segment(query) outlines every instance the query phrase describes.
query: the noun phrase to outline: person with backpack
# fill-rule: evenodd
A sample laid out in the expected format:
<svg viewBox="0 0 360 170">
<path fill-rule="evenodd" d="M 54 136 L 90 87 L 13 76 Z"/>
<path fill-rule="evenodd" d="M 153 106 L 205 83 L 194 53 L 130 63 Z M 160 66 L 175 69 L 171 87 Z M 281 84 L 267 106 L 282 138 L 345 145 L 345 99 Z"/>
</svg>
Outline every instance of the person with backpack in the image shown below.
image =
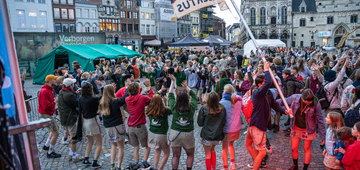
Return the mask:
<svg viewBox="0 0 360 170">
<path fill-rule="evenodd" d="M 291 142 L 293 163 L 292 167 L 288 170 L 298 170 L 298 150 L 301 138 L 303 140 L 303 144 L 305 156 L 304 161 L 304 170 L 308 170 L 307 169 L 310 163 L 311 157 L 311 147 L 312 141 L 317 139 L 316 127 L 318 126 L 320 135 L 321 145 L 324 145 L 325 141 L 325 134 L 326 134 L 324 118 L 319 100 L 313 93 L 310 89 L 306 89 L 300 94 L 294 94 L 289 97 L 285 99 L 287 103 L 293 112 L 293 116 L 291 124 Z M 276 101 L 283 105 L 282 101 L 283 100 L 279 99 Z"/>
<path fill-rule="evenodd" d="M 297 80 L 293 74 L 291 74 L 290 70 L 285 69 L 283 72 L 282 76 L 284 80 L 283 89 L 284 87 L 284 97 L 289 97 L 293 94 L 300 94 L 300 89 L 303 89 L 304 87 L 304 85 Z"/>
<path fill-rule="evenodd" d="M 230 71 L 233 75 L 234 73 L 237 69 L 238 66 L 237 59 L 234 55 L 232 51 L 230 51 L 229 54 L 228 62 L 229 62 Z"/>
<path fill-rule="evenodd" d="M 358 86 L 354 89 L 354 93 L 353 104 L 346 110 L 345 114 L 346 112 L 344 119 L 345 125 L 348 127 L 352 127 L 356 122 L 360 121 L 360 116 L 359 112 L 360 106 L 360 86 Z"/>
<path fill-rule="evenodd" d="M 336 77 L 336 72 L 333 70 L 329 70 L 325 71 L 324 78 L 325 79 L 324 84 L 324 89 L 326 92 L 326 98 L 330 103 L 329 107 L 326 109 L 325 110 L 325 117 L 329 112 L 333 111 L 343 114 L 341 110 L 341 105 L 340 107 L 341 99 L 340 94 L 338 87 L 345 75 L 345 72 L 347 64 L 351 61 L 347 57 L 346 61 L 338 75 Z"/>
<path fill-rule="evenodd" d="M 202 127 L 200 135 L 202 144 L 204 148 L 205 152 L 205 162 L 207 170 L 211 170 L 216 168 L 216 157 L 215 146 L 219 144 L 224 138 L 224 134 L 223 130 L 226 120 L 226 114 L 225 109 L 223 105 L 219 103 L 219 97 L 216 92 L 211 92 L 205 96 L 204 101 L 206 104 L 201 107 L 199 111 L 198 118 L 197 122 L 200 127 Z"/>
<path fill-rule="evenodd" d="M 320 72 L 319 67 L 314 63 L 313 63 L 311 69 L 311 73 L 313 74 L 309 77 L 305 79 L 305 85 L 304 89 L 308 89 L 307 88 L 311 89 L 314 94 L 316 93 L 319 88 L 323 83 L 324 79 L 324 77 Z"/>
</svg>

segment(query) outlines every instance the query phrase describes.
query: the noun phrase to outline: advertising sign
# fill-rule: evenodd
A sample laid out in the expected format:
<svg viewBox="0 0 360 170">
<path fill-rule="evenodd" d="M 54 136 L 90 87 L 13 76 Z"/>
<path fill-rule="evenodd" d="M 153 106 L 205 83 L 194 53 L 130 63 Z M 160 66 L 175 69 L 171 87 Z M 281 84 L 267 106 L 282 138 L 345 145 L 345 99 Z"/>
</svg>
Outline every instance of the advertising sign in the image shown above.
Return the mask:
<svg viewBox="0 0 360 170">
<path fill-rule="evenodd" d="M 319 37 L 331 37 L 331 31 L 320 31 L 319 33 Z"/>
<path fill-rule="evenodd" d="M 174 9 L 166 8 L 160 8 L 160 19 L 163 21 L 176 21 L 176 17 L 175 14 Z"/>
<path fill-rule="evenodd" d="M 213 29 L 214 28 L 210 27 L 209 26 L 208 31 L 213 31 Z"/>
</svg>

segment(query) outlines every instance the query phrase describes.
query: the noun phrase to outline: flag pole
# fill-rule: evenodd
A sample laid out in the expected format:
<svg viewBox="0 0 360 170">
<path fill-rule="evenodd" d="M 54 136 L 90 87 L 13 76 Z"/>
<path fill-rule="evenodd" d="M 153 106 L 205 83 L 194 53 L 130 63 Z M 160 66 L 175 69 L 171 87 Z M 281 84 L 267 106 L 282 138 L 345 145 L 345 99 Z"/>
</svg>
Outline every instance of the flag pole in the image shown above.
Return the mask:
<svg viewBox="0 0 360 170">
<path fill-rule="evenodd" d="M 231 0 L 232 3 L 239 17 L 251 38 L 254 44 L 261 56 L 261 58 L 265 64 L 266 61 L 264 55 L 260 49 L 253 35 L 248 26 L 248 25 L 241 14 L 239 9 L 234 0 Z M 287 110 L 290 110 L 288 104 L 287 104 L 283 94 L 273 74 L 272 75 L 272 71 L 269 71 L 271 77 L 274 84 L 277 89 L 285 107 L 286 107 Z M 293 116 L 294 115 L 290 115 L 291 119 Z"/>
</svg>

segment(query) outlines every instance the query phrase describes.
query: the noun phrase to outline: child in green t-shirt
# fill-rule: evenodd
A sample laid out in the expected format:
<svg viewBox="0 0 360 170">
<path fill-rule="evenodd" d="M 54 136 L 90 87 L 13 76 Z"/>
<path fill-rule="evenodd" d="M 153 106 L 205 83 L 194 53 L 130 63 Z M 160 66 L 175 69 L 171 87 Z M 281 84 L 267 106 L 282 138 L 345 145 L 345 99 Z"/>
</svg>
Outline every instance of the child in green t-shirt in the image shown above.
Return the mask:
<svg viewBox="0 0 360 170">
<path fill-rule="evenodd" d="M 151 85 L 153 88 L 156 84 L 155 85 L 155 80 L 154 78 L 157 73 L 157 69 L 154 68 L 152 72 L 152 68 L 151 67 L 147 67 L 146 71 L 148 72 L 143 71 L 143 66 L 140 66 L 140 70 L 139 68 L 141 74 L 143 74 L 146 78 L 150 80 Z"/>
<path fill-rule="evenodd" d="M 176 87 L 177 85 L 176 90 L 178 91 L 182 89 L 183 89 L 182 86 L 182 82 L 186 80 L 187 79 L 186 74 L 185 75 L 184 69 L 182 65 L 178 65 L 175 72 L 173 74 L 175 78 L 176 76 Z"/>
</svg>

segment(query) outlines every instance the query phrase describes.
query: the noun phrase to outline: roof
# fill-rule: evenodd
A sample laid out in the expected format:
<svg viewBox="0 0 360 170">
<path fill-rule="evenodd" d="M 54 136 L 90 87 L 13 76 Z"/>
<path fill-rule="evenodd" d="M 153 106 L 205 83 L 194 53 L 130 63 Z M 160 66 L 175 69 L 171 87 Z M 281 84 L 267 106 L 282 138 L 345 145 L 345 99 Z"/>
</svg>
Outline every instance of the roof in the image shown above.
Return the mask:
<svg viewBox="0 0 360 170">
<path fill-rule="evenodd" d="M 165 44 L 172 47 L 173 46 L 208 46 L 209 44 L 196 39 L 190 34 L 188 35 L 182 39 L 176 42 L 170 43 Z"/>
<path fill-rule="evenodd" d="M 298 13 L 300 12 L 299 8 L 301 4 L 304 1 L 304 2 L 306 5 L 306 12 L 314 12 L 318 11 L 316 9 L 316 0 L 294 0 L 292 2 L 292 12 L 294 13 Z"/>
<path fill-rule="evenodd" d="M 83 4 L 92 5 L 98 5 L 101 3 L 99 2 L 94 2 L 87 0 L 75 0 L 75 3 Z"/>
<path fill-rule="evenodd" d="M 220 46 L 224 46 L 235 45 L 235 43 L 227 40 L 223 38 L 218 35 L 209 35 L 209 36 L 202 40 L 202 41 L 210 44 L 211 45 Z"/>
<path fill-rule="evenodd" d="M 63 52 L 64 50 L 68 52 L 69 53 L 73 53 L 81 57 L 90 59 L 94 60 L 103 57 L 111 59 L 116 59 L 120 56 L 127 56 L 131 57 L 140 55 L 137 52 L 130 50 L 120 45 L 111 45 L 102 44 L 98 45 L 62 45 L 53 50 L 56 54 L 59 53 Z"/>
</svg>

